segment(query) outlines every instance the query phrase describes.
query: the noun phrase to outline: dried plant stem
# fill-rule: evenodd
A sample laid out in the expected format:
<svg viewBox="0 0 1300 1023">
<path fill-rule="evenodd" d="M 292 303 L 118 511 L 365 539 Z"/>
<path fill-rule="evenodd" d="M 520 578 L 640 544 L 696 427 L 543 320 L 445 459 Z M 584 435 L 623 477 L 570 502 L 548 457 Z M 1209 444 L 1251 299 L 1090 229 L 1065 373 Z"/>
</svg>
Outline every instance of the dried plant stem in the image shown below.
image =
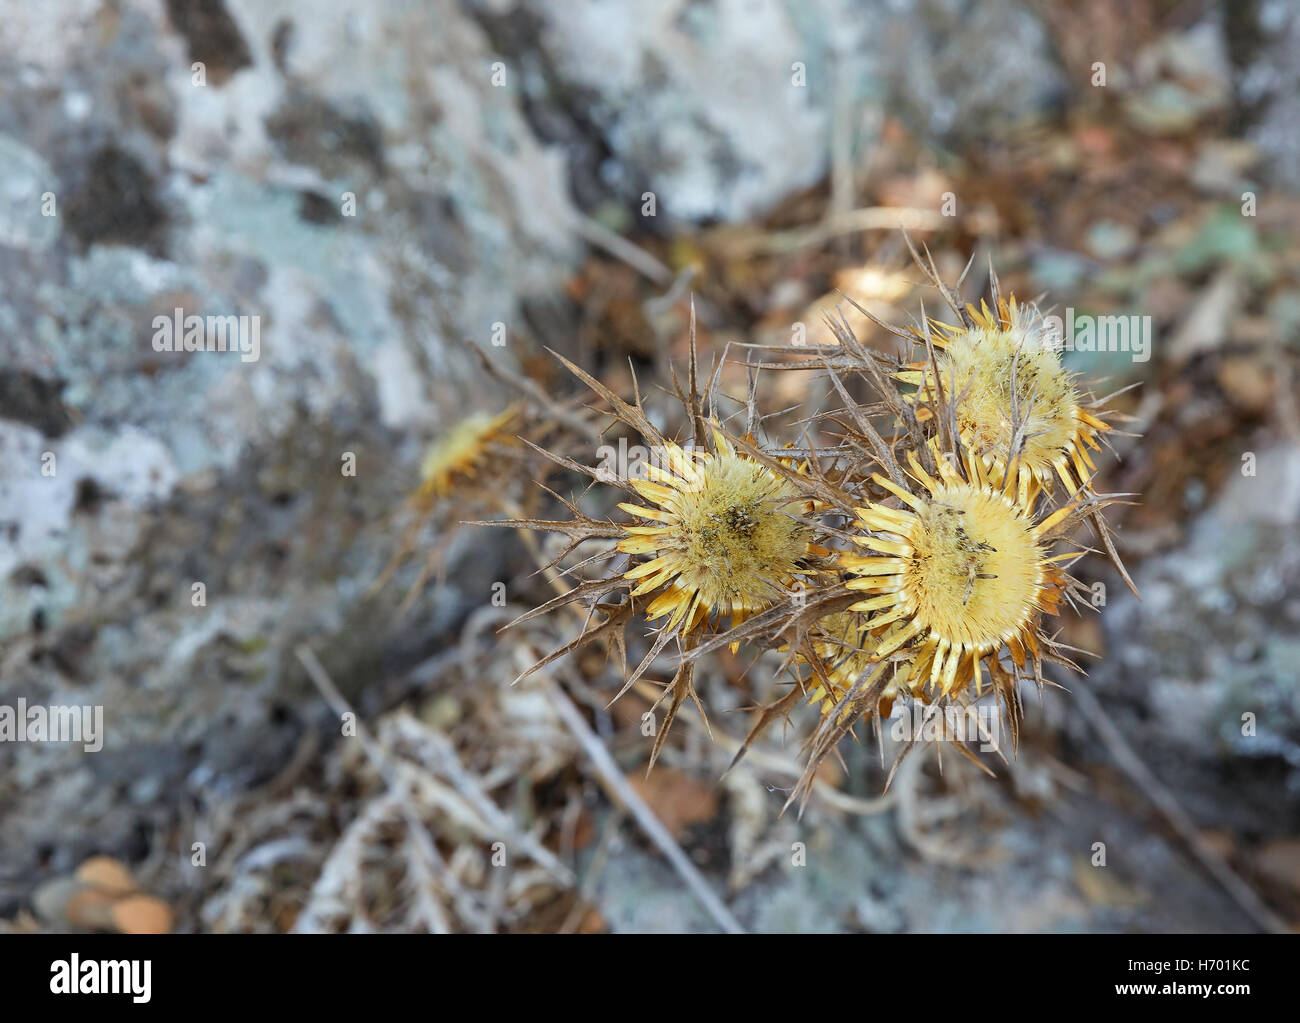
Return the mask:
<svg viewBox="0 0 1300 1023">
<path fill-rule="evenodd" d="M 588 869 L 579 885 L 574 905 L 557 932 L 562 934 L 573 933 L 581 922 L 589 907 L 593 906 L 596 887 L 609 862 L 609 856 L 624 815 L 620 812 L 616 812 L 607 819 Z"/>
<path fill-rule="evenodd" d="M 481 367 L 492 377 L 526 395 L 556 420 L 571 428 L 578 435 L 599 441 L 600 432 L 593 423 L 544 392 L 538 384 L 530 378 L 512 369 L 501 360 L 493 359 L 477 344 L 467 340 L 466 348 L 476 359 Z"/>
<path fill-rule="evenodd" d="M 818 793 L 826 804 L 842 812 L 862 816 L 867 816 L 885 812 L 895 805 L 898 799 L 897 793 L 891 790 L 878 797 L 866 798 L 849 795 L 824 778 L 818 776 L 813 783 L 813 790 Z M 746 762 L 752 767 L 764 769 L 793 778 L 803 775 L 804 766 L 794 759 L 777 753 L 750 748 L 746 754 Z M 708 735 L 722 751 L 733 754 L 743 746 L 742 740 L 714 726 L 711 731 L 702 719 L 693 716 L 686 718 L 688 726 Z M 634 688 L 637 694 L 652 704 L 658 696 L 650 682 L 639 681 Z"/>
<path fill-rule="evenodd" d="M 295 655 L 332 709 L 341 716 L 351 713 L 356 723 L 356 733 L 367 756 L 383 778 L 392 796 L 397 802 L 411 838 L 419 854 L 424 873 L 431 878 L 446 878 L 450 870 L 437 851 L 426 827 L 411 804 L 409 791 L 398 775 L 386 754 L 373 738 L 334 684 L 310 647 L 304 644 L 295 648 Z M 434 899 L 424 899 L 428 905 L 430 924 L 436 933 L 451 933 L 452 928 Z"/>
<path fill-rule="evenodd" d="M 465 769 L 450 742 L 441 734 L 420 723 L 406 712 L 398 719 L 399 727 L 414 729 L 421 741 L 431 748 L 437 758 L 440 771 L 484 822 L 525 852 L 539 866 L 549 873 L 556 882 L 565 887 L 571 887 L 577 882 L 573 872 L 531 835 L 520 831 L 509 817 L 490 797 Z"/>
<path fill-rule="evenodd" d="M 674 276 L 671 270 L 651 254 L 595 220 L 580 214 L 574 214 L 573 225 L 578 234 L 587 242 L 620 260 L 658 285 L 667 286 L 673 282 Z"/>
<path fill-rule="evenodd" d="M 726 933 L 741 934 L 745 931 L 651 809 L 628 782 L 603 743 L 590 728 L 580 712 L 558 684 L 546 672 L 537 672 L 536 676 L 565 724 L 586 753 L 608 795 L 631 814 L 646 835 L 656 845 L 712 918 Z M 522 648 L 515 653 L 523 671 L 536 659 L 536 653 Z"/>
<path fill-rule="evenodd" d="M 811 227 L 774 232 L 735 243 L 736 255 L 772 253 L 779 254 L 824 244 L 840 236 L 876 230 L 889 230 L 908 229 L 926 232 L 942 226 L 943 218 L 937 211 L 922 208 L 900 207 L 863 207 L 834 214 L 822 222 Z"/>
</svg>

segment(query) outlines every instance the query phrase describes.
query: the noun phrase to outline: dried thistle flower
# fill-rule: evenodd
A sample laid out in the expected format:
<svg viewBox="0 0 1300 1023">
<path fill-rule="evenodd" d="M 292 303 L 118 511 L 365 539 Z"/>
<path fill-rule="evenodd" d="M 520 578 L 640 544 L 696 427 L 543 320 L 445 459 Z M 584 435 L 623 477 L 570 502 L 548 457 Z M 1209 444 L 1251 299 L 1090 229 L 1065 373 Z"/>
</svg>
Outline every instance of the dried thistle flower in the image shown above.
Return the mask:
<svg viewBox="0 0 1300 1023">
<path fill-rule="evenodd" d="M 585 607 L 580 635 L 548 653 L 515 681 L 598 639 L 617 655 L 625 681 L 615 701 L 637 683 L 668 644 L 675 641 L 680 655 L 677 669 L 652 709 L 666 703 L 664 722 L 656 734 L 649 761 L 652 767 L 682 703 L 689 697 L 705 713 L 693 684 L 696 661 L 692 653 L 705 641 L 735 648 L 743 637 L 770 638 L 780 627 L 752 620 L 758 612 L 789 604 L 796 618 L 820 613 L 801 598 L 816 587 L 831 558 L 819 532 L 798 516 L 811 508 L 800 467 L 791 456 L 763 454 L 753 439 L 754 415 L 745 437 L 728 437 L 714 412 L 718 375 L 713 376 L 707 397 L 699 391 L 693 324 L 687 390 L 676 389 L 692 439 L 684 445 L 668 439 L 646 417 L 638 394 L 630 404 L 561 355 L 556 357 L 608 405 L 609 415 L 634 431 L 639 445 L 653 453 L 642 478 L 621 476 L 605 467 L 591 467 L 554 452 L 536 449 L 556 464 L 589 477 L 597 486 L 620 488 L 642 503 L 620 502 L 619 508 L 635 517 L 626 523 L 595 519 L 552 491 L 572 515 L 568 520 L 514 519 L 479 524 L 562 534 L 569 541 L 544 567 L 556 573 L 565 559 L 590 541 L 604 541 L 602 549 L 579 564 L 599 573 L 520 617 L 515 625 L 574 603 Z M 627 671 L 625 628 L 638 614 L 657 626 L 649 648 L 633 671 Z M 789 595 L 792 589 L 801 595 L 797 608 Z"/>
<path fill-rule="evenodd" d="M 914 695 L 945 696 L 973 682 L 976 696 L 983 694 L 983 662 L 995 679 L 1006 678 L 999 663 L 1004 649 L 1018 667 L 1024 667 L 1028 656 L 1041 666 L 1041 651 L 1052 643 L 1038 632 L 1041 614 L 1055 615 L 1067 589 L 1067 577 L 1055 564 L 1079 556 L 1074 552 L 1051 557 L 1046 537 L 1071 513 L 1072 505 L 1036 522 L 1031 508 L 1017 503 L 1015 489 L 999 487 L 977 456 L 966 454 L 965 477 L 940 458 L 937 479 L 927 473 L 913 455 L 909 460 L 910 475 L 920 486 L 909 491 L 878 475 L 874 480 L 898 499 L 901 509 L 875 503 L 858 510 L 858 521 L 865 532 L 853 538 L 869 555 L 841 554 L 840 564 L 855 576 L 846 586 L 866 596 L 850 608 L 868 615 L 863 627 L 878 637 L 871 658 L 878 662 L 900 652 L 909 665 L 910 688 Z"/>
<path fill-rule="evenodd" d="M 716 424 L 712 430 L 714 451 L 686 450 L 669 441 L 662 447 L 664 468 L 648 463 L 644 468 L 649 478 L 630 480 L 632 488 L 654 507 L 623 503 L 618 507 L 656 525 L 623 527 L 627 536 L 616 544 L 620 552 L 654 556 L 624 573 L 625 579 L 638 581 L 631 597 L 660 591 L 645 611 L 650 622 L 669 614 L 665 629 L 692 629 L 709 616 L 728 617 L 734 626 L 772 603 L 790 587 L 809 553 L 810 529 L 789 514 L 787 506 L 799 499 L 791 484 L 760 463 L 737 452 Z"/>
<path fill-rule="evenodd" d="M 934 459 L 934 474 L 921 465 L 916 449 L 908 449 L 902 485 L 876 472 L 870 480 L 890 496 L 857 509 L 854 544 L 868 553 L 841 553 L 838 564 L 851 576 L 845 586 L 861 597 L 844 614 L 822 621 L 823 639 L 815 647 L 813 699 L 821 702 L 823 721 L 809 740 L 806 768 L 789 801 L 806 800 L 819 765 L 859 719 L 870 719 L 878 729 L 899 696 L 928 703 L 968 705 L 984 695 L 987 678 L 1017 745 L 1021 710 L 1019 688 L 1023 677 L 1044 686 L 1043 663 L 1050 661 L 1076 668 L 1056 641 L 1042 630 L 1043 615 L 1054 615 L 1084 589 L 1060 564 L 1080 558 L 1080 551 L 1055 554 L 1052 549 L 1083 517 L 1114 499 L 1102 496 L 1080 497 L 1040 519 L 1035 513 L 1036 500 L 1021 506 L 1013 478 L 992 474 L 974 453 L 964 449 L 959 457 Z M 961 742 L 953 742 L 956 751 L 980 763 Z M 915 744 L 910 742 L 900 750 L 894 770 Z M 921 448 L 934 455 L 933 440 Z"/>
<path fill-rule="evenodd" d="M 514 404 L 496 414 L 477 412 L 462 417 L 429 445 L 422 461 L 419 483 L 405 500 L 399 513 L 406 520 L 389 561 L 368 591 L 372 594 L 386 585 L 417 548 L 422 530 L 431 522 L 446 528 L 440 541 L 425 553 L 422 570 L 402 601 L 401 610 L 409 608 L 430 576 L 442 569 L 445 553 L 454 533 L 441 510 L 455 496 L 461 509 L 467 505 L 486 509 L 509 506 L 500 484 L 507 470 L 519 464 L 522 448 L 513 434 L 526 419 L 522 405 Z"/>
<path fill-rule="evenodd" d="M 1099 495 L 1091 487 L 1105 423 L 1046 341 L 1036 310 L 1001 297 L 992 272 L 992 306 L 964 306 L 913 249 L 913 254 L 960 321 L 951 326 L 923 317 L 919 330 L 882 325 L 898 337 L 925 344 L 926 360 L 906 363 L 866 348 L 843 318 L 829 323 L 838 343 L 805 350 L 813 359 L 794 365 L 784 358 L 752 367 L 747 429 L 728 434 L 714 411 L 721 361 L 704 395 L 699 388 L 693 317 L 688 387 L 674 386 L 690 441 L 668 440 L 646 415 L 638 392 L 630 404 L 562 356 L 560 360 L 605 402 L 609 414 L 658 457 L 639 478 L 620 476 L 532 445 L 554 463 L 628 495 L 618 506 L 632 521 L 594 519 L 555 493 L 572 517 L 557 521 L 518 517 L 490 525 L 558 533 L 569 540 L 545 567 L 556 583 L 579 568 L 596 573 L 519 618 L 520 622 L 575 604 L 582 631 L 524 672 L 520 679 L 589 643 L 600 642 L 618 655 L 626 693 L 672 641 L 677 646 L 677 668 L 654 706 L 668 705 L 649 758 L 652 766 L 684 699 L 700 703 L 693 680 L 703 657 L 743 641 L 783 655 L 795 682 L 782 698 L 761 708 L 737 759 L 774 720 L 787 717 L 802 698 L 821 708 L 821 719 L 806 745 L 806 768 L 790 800 L 806 799 L 820 764 L 859 720 L 879 728 L 897 700 L 967 705 L 992 690 L 1017 742 L 1022 679 L 1044 686 L 1044 661 L 1075 667 L 1042 624 L 1083 590 L 1067 569 L 1087 548 L 1056 552 L 1076 526 L 1088 519 L 1127 582 L 1100 511 L 1123 495 Z M 802 446 L 765 446 L 757 442 L 756 372 L 824 368 L 843 408 L 810 414 Z M 639 615 L 659 626 L 638 667 L 628 672 L 625 627 Z M 876 401 L 862 405 L 851 396 L 843 378 L 857 375 L 876 390 Z M 561 564 L 590 540 L 601 546 L 576 567 Z"/>
<path fill-rule="evenodd" d="M 963 442 L 992 469 L 1004 474 L 1009 466 L 1018 482 L 1019 501 L 1024 505 L 1037 487 L 1051 491 L 1054 473 L 1073 495 L 1097 472 L 1088 450 L 1100 451 L 1097 435 L 1111 427 L 1087 409 L 1083 397 L 1047 334 L 1037 308 L 1018 304 L 1012 297 L 995 299 L 995 312 L 982 302 L 980 308 L 966 306 L 968 323 L 952 325 L 930 320 L 933 357 L 910 364 L 895 376 L 918 388 L 914 397 L 922 422 L 932 416 L 930 408 L 944 387 L 951 391 L 956 429 Z"/>
<path fill-rule="evenodd" d="M 503 444 L 514 444 L 510 436 L 519 418 L 518 406 L 512 406 L 496 415 L 484 412 L 470 414 L 457 422 L 447 432 L 432 443 L 427 450 L 421 465 L 421 483 L 414 495 L 415 505 L 425 512 L 439 499 L 450 494 L 457 486 L 472 483 L 480 476 L 493 451 Z"/>
</svg>

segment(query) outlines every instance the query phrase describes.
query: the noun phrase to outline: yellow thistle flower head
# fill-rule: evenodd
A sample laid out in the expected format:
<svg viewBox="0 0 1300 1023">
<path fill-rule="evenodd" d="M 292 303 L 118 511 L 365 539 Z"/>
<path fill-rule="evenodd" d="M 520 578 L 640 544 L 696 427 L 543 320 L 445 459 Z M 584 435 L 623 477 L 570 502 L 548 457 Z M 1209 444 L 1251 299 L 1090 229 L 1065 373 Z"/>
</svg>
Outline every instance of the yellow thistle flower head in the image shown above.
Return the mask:
<svg viewBox="0 0 1300 1023">
<path fill-rule="evenodd" d="M 865 595 L 852 609 L 870 614 L 863 627 L 880 637 L 873 653 L 877 661 L 895 655 L 909 663 L 910 686 L 915 695 L 949 694 L 973 681 L 977 695 L 982 692 L 981 661 L 987 657 L 994 672 L 1002 649 L 1009 650 L 1016 665 L 1024 667 L 1026 653 L 1039 658 L 1038 624 L 1042 612 L 1055 614 L 1065 586 L 1065 577 L 1052 563 L 1075 555 L 1050 557 L 1044 535 L 1074 509 L 1072 504 L 1041 521 L 1017 501 L 1014 480 L 1001 489 L 1001 475 L 989 474 L 978 457 L 967 456 L 965 478 L 941 458 L 938 480 L 928 475 L 910 451 L 911 474 L 925 490 L 918 496 L 877 475 L 875 481 L 900 499 L 902 509 L 875 504 L 858 510 L 859 525 L 870 531 L 854 538 L 870 555 L 841 555 L 841 565 L 856 576 L 846 586 Z"/>
<path fill-rule="evenodd" d="M 421 483 L 416 496 L 425 503 L 448 494 L 458 484 L 474 479 L 481 470 L 489 448 L 503 437 L 504 433 L 515 418 L 517 410 L 512 407 L 499 414 L 475 413 L 465 417 L 457 422 L 428 448 L 421 466 Z"/>
<path fill-rule="evenodd" d="M 980 309 L 967 308 L 974 325 L 970 328 L 934 323 L 933 340 L 940 384 L 936 388 L 934 367 L 927 361 L 915 363 L 898 375 L 901 380 L 917 385 L 917 401 L 934 401 L 941 389 L 953 407 L 959 438 L 988 465 L 1004 469 L 1013 462 L 1021 503 L 1027 503 L 1039 487 L 1051 491 L 1054 474 L 1072 495 L 1097 471 L 1087 449 L 1100 450 L 1096 435 L 1110 427 L 1085 409 L 1071 373 L 1062 365 L 1058 350 L 1050 343 L 1038 310 L 1017 304 L 1014 297 L 998 300 L 996 315 L 983 302 Z"/>
<path fill-rule="evenodd" d="M 691 627 L 710 615 L 730 616 L 733 625 L 775 602 L 790 585 L 809 549 L 810 530 L 790 516 L 797 495 L 791 484 L 760 462 L 738 452 L 716 429 L 714 451 L 692 450 L 666 441 L 658 462 L 645 464 L 646 477 L 629 483 L 650 507 L 626 503 L 618 507 L 653 524 L 624 526 L 627 536 L 616 545 L 624 553 L 654 556 L 626 571 L 625 579 L 637 581 L 632 597 L 661 590 L 646 610 L 650 621 L 670 614 L 667 628 Z"/>
</svg>

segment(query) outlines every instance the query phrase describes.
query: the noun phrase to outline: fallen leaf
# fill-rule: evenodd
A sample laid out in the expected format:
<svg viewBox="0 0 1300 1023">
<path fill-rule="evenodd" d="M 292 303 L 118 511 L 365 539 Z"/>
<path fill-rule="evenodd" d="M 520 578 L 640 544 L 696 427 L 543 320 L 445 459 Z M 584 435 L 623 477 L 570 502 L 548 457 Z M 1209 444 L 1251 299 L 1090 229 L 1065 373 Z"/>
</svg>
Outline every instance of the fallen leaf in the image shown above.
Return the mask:
<svg viewBox="0 0 1300 1023">
<path fill-rule="evenodd" d="M 641 772 L 635 772 L 628 776 L 629 782 L 655 813 L 674 837 L 679 838 L 690 825 L 712 820 L 717 813 L 719 804 L 717 792 L 713 786 L 703 783 L 684 772 L 660 767 L 652 772 L 647 779 Z"/>
<path fill-rule="evenodd" d="M 1300 839 L 1276 839 L 1266 843 L 1256 854 L 1255 863 L 1258 870 L 1270 880 L 1300 894 Z"/>
</svg>

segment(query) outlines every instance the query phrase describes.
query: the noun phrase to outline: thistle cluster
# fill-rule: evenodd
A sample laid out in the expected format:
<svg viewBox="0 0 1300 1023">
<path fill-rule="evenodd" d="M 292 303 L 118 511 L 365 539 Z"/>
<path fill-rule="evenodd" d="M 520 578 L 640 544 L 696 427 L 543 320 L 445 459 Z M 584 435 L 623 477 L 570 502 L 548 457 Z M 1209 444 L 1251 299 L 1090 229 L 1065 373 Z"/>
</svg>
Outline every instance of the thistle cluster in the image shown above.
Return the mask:
<svg viewBox="0 0 1300 1023">
<path fill-rule="evenodd" d="M 876 323 L 907 342 L 907 355 L 888 356 L 860 342 L 843 316 L 829 323 L 837 343 L 802 350 L 796 363 L 787 349 L 749 344 L 750 394 L 731 415 L 719 415 L 723 353 L 702 385 L 692 309 L 687 381 L 671 380 L 682 428 L 669 438 L 649 419 L 637 388 L 630 402 L 562 356 L 557 359 L 595 394 L 603 413 L 655 456 L 627 474 L 536 447 L 551 462 L 589 478 L 588 489 L 616 493 L 600 506 L 619 510 L 602 519 L 580 511 L 579 500 L 556 497 L 570 512 L 565 519 L 512 518 L 483 524 L 560 534 L 565 540 L 546 565 L 555 578 L 571 580 L 558 596 L 522 616 L 571 613 L 574 634 L 519 678 L 593 643 L 616 655 L 624 695 L 667 653 L 674 669 L 652 708 L 665 714 L 648 758 L 653 767 L 680 707 L 689 699 L 704 712 L 695 681 L 709 654 L 726 648 L 776 652 L 787 693 L 759 708 L 737 761 L 767 727 L 809 704 L 815 722 L 805 743 L 805 771 L 790 800 L 806 800 L 819 765 L 857 725 L 879 729 L 899 699 L 943 708 L 993 698 L 1018 743 L 1022 683 L 1047 686 L 1045 663 L 1076 667 L 1048 623 L 1068 607 L 1090 606 L 1070 568 L 1091 549 L 1073 538 L 1086 523 L 1125 578 L 1103 512 L 1122 495 L 1099 494 L 1092 488 L 1109 416 L 1062 364 L 1037 309 L 1002 295 L 990 269 L 991 298 L 977 308 L 960 302 L 933 265 L 916 259 L 951 311 L 951 323 L 924 317 L 908 328 Z M 752 380 L 765 371 L 824 374 L 835 408 L 806 410 L 801 437 L 768 437 Z M 626 628 L 638 622 L 651 638 L 638 663 L 629 666 Z"/>
</svg>

